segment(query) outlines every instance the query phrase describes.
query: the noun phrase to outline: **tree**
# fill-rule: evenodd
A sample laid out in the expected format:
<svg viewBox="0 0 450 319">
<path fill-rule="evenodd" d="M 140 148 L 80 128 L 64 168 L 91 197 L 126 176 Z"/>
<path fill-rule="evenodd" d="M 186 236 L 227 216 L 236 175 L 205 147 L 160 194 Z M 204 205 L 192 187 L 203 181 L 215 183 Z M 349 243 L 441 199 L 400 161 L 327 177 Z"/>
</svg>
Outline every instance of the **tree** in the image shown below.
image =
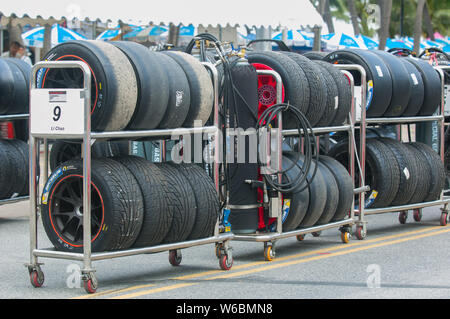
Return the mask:
<svg viewBox="0 0 450 319">
<path fill-rule="evenodd" d="M 378 0 L 378 3 L 380 7 L 381 17 L 381 23 L 379 31 L 379 48 L 380 50 L 384 50 L 386 46 L 387 39 L 389 36 L 389 28 L 391 19 L 392 5 L 392 0 Z"/>
<path fill-rule="evenodd" d="M 425 0 L 418 0 L 418 2 L 416 12 L 416 17 L 414 27 L 414 49 L 413 47 L 414 52 L 415 52 L 419 53 L 420 49 L 420 43 L 422 32 L 422 24 L 423 14 L 424 10 Z"/>
<path fill-rule="evenodd" d="M 355 0 L 347 0 L 347 4 L 350 14 L 350 16 L 354 32 L 355 36 L 359 35 L 360 33 L 360 29 L 358 20 L 358 16 L 356 7 Z"/>
</svg>

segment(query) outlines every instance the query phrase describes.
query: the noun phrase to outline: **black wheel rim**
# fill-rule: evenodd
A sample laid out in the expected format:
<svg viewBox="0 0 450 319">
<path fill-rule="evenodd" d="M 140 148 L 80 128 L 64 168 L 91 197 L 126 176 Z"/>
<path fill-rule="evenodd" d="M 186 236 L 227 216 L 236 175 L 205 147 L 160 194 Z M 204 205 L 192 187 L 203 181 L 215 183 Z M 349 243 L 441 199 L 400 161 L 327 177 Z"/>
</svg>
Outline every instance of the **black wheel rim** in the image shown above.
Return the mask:
<svg viewBox="0 0 450 319">
<path fill-rule="evenodd" d="M 55 188 L 50 199 L 50 217 L 54 229 L 62 240 L 68 244 L 75 247 L 81 247 L 83 243 L 83 179 L 81 176 L 69 176 L 60 182 Z M 101 197 L 96 187 L 92 183 L 91 192 L 91 230 L 92 238 L 96 238 L 100 231 L 103 223 L 104 209 Z"/>
</svg>

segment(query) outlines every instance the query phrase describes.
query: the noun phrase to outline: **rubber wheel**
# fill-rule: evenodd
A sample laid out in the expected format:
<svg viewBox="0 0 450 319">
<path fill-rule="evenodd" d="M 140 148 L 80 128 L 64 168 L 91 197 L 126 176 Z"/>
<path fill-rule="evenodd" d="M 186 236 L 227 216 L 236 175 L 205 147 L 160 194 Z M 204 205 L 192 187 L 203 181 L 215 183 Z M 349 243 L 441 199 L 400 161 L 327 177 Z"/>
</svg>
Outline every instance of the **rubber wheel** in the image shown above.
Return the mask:
<svg viewBox="0 0 450 319">
<path fill-rule="evenodd" d="M 319 51 L 312 51 L 304 53 L 303 52 L 303 56 L 304 56 L 311 60 L 323 60 L 324 57 L 328 55 L 328 53 Z"/>
<path fill-rule="evenodd" d="M 206 124 L 212 112 L 214 101 L 214 91 L 211 79 L 207 70 L 197 59 L 187 53 L 175 51 L 165 51 L 162 53 L 166 54 L 177 62 L 183 69 L 189 82 L 190 92 L 190 107 L 188 115 L 183 124 L 184 127 L 193 127 L 195 121 L 201 121 L 202 125 Z"/>
<path fill-rule="evenodd" d="M 307 114 L 305 114 L 312 127 L 317 126 L 327 126 L 329 117 L 332 117 L 326 103 L 327 99 L 327 88 L 328 82 L 325 80 L 319 67 L 307 58 L 299 54 L 291 52 L 280 52 L 297 63 L 304 72 L 309 85 L 310 93 L 310 97 L 315 97 L 310 99 L 310 103 Z M 335 110 L 333 107 L 331 111 Z"/>
<path fill-rule="evenodd" d="M 443 190 L 445 185 L 446 173 L 445 168 L 440 156 L 430 147 L 427 145 L 422 143 L 417 142 L 409 144 L 414 147 L 419 151 L 425 156 L 428 167 L 428 171 L 431 178 L 431 182 L 430 187 L 426 196 L 423 201 L 428 202 L 438 200 Z"/>
<path fill-rule="evenodd" d="M 420 209 L 415 209 L 413 213 L 414 220 L 417 222 L 420 222 L 422 219 L 422 210 Z"/>
<path fill-rule="evenodd" d="M 353 202 L 353 191 L 354 187 L 352 178 L 344 166 L 340 163 L 334 159 L 328 156 L 320 156 L 320 161 L 331 171 L 334 176 L 337 183 L 337 187 L 339 191 L 339 199 L 338 203 L 336 207 L 336 211 L 331 221 L 332 222 L 344 220 L 347 215 L 351 211 Z"/>
<path fill-rule="evenodd" d="M 44 274 L 42 271 L 34 270 L 30 272 L 30 281 L 31 285 L 35 288 L 40 288 L 43 286 L 45 279 Z"/>
<path fill-rule="evenodd" d="M 173 165 L 186 179 L 189 183 L 192 189 L 196 204 L 196 216 L 193 228 L 187 239 L 191 240 L 210 237 L 214 234 L 214 230 L 218 219 L 220 208 L 219 198 L 214 184 L 211 178 L 203 168 L 195 164 L 174 164 Z"/>
<path fill-rule="evenodd" d="M 358 240 L 364 240 L 366 237 L 366 235 L 363 227 L 362 226 L 358 226 L 356 229 L 356 236 Z"/>
<path fill-rule="evenodd" d="M 362 66 L 366 70 L 368 88 L 367 97 L 367 105 L 365 106 L 367 111 L 367 117 L 381 117 L 385 112 L 389 106 L 392 95 L 392 80 L 389 71 L 382 59 L 372 52 L 365 50 L 354 50 L 346 49 L 333 52 L 326 56 L 323 60 L 331 63 L 344 64 L 357 64 Z M 356 87 L 361 85 L 361 77 L 359 72 L 355 71 L 350 71 L 354 78 Z"/>
<path fill-rule="evenodd" d="M 305 115 L 308 113 L 310 101 L 310 88 L 304 71 L 297 63 L 288 57 L 281 53 L 275 52 L 265 52 L 250 52 L 247 58 L 249 62 L 254 65 L 257 70 L 261 66 L 276 71 L 281 76 L 284 88 L 284 103 L 288 103 L 298 108 Z M 283 119 L 283 128 L 288 129 L 295 128 L 295 120 L 290 119 L 285 116 Z M 260 97 L 260 112 L 277 102 L 273 99 L 269 100 L 262 103 L 261 96 Z M 258 90 L 262 90 L 261 86 Z M 268 91 L 273 90 L 273 87 Z"/>
<path fill-rule="evenodd" d="M 267 245 L 264 250 L 264 255 L 265 261 L 273 261 L 275 258 L 275 253 L 272 246 L 271 245 Z"/>
<path fill-rule="evenodd" d="M 348 119 L 351 111 L 352 101 L 352 95 L 350 83 L 348 78 L 338 69 L 330 63 L 323 61 L 315 61 L 315 63 L 320 65 L 325 68 L 332 77 L 337 87 L 338 95 L 338 106 L 334 117 L 328 125 L 331 126 L 340 126 L 344 124 Z M 328 89 L 333 86 L 332 85 L 327 87 Z"/>
<path fill-rule="evenodd" d="M 162 66 L 161 61 L 156 53 L 151 51 L 146 47 L 138 43 L 127 41 L 110 42 L 110 43 L 119 48 L 128 58 L 134 70 L 136 77 L 138 92 L 137 103 L 135 111 L 127 127 L 128 130 L 151 130 L 157 128 L 160 124 L 166 112 L 169 98 L 169 87 L 168 72 Z"/>
<path fill-rule="evenodd" d="M 371 186 L 372 192 L 367 194 L 365 204 L 366 208 L 372 208 L 389 207 L 396 195 L 399 189 L 400 177 L 400 170 L 394 154 L 389 148 L 377 139 L 373 138 L 366 141 L 366 169 L 365 184 Z M 330 149 L 328 156 L 333 157 L 343 165 L 348 168 L 348 140 L 343 140 Z M 355 180 L 359 180 L 358 172 L 356 172 Z M 359 143 L 357 143 L 357 148 L 359 152 Z"/>
<path fill-rule="evenodd" d="M 127 168 L 133 175 L 137 181 L 143 196 L 144 206 L 144 213 L 142 227 L 133 247 L 147 247 L 156 245 L 161 243 L 168 234 L 173 218 L 173 211 L 169 209 L 164 187 L 166 182 L 164 174 L 157 165 L 139 157 L 130 156 L 112 158 Z"/>
<path fill-rule="evenodd" d="M 342 232 L 341 235 L 341 240 L 344 244 L 348 244 L 350 241 L 351 236 L 349 232 Z"/>
<path fill-rule="evenodd" d="M 222 255 L 219 260 L 219 265 L 222 270 L 227 271 L 231 269 L 233 264 L 233 258 L 228 256 L 229 255 Z"/>
<path fill-rule="evenodd" d="M 371 52 L 375 53 L 382 59 L 389 70 L 391 76 L 392 82 L 392 94 L 390 103 L 388 108 L 383 115 L 385 117 L 398 117 L 402 115 L 405 111 L 408 105 L 410 99 L 411 93 L 412 88 L 411 87 L 407 70 L 404 65 L 400 60 L 401 58 L 393 55 L 384 51 L 376 50 L 372 50 Z"/>
<path fill-rule="evenodd" d="M 417 162 L 414 156 L 404 144 L 398 141 L 392 139 L 386 138 L 377 139 L 387 146 L 394 154 L 397 162 L 399 166 L 400 174 L 400 180 L 399 189 L 394 199 L 390 205 L 395 206 L 405 205 L 409 203 L 411 199 L 419 181 L 416 174 L 412 173 L 417 171 Z"/>
<path fill-rule="evenodd" d="M 423 116 L 429 116 L 433 115 L 441 104 L 441 98 L 442 90 L 440 77 L 436 70 L 424 60 L 408 57 L 407 56 L 406 60 L 415 66 L 420 73 L 421 74 L 424 86 L 424 99 L 418 115 Z"/>
<path fill-rule="evenodd" d="M 429 166 L 427 162 L 427 159 L 424 154 L 411 145 L 407 143 L 403 145 L 405 145 L 413 155 L 411 158 L 416 160 L 416 165 L 417 169 L 411 172 L 412 176 L 416 175 L 417 181 L 418 179 L 417 185 L 410 200 L 408 204 L 414 204 L 423 202 L 428 195 L 429 194 L 429 190 L 431 186 L 431 175 L 429 171 Z"/>
<path fill-rule="evenodd" d="M 406 223 L 408 216 L 408 212 L 406 211 L 407 212 L 403 211 L 405 212 L 400 212 L 399 215 L 399 220 L 400 224 L 406 224 Z"/>
<path fill-rule="evenodd" d="M 44 59 L 48 61 L 61 61 L 68 60 L 83 61 L 87 63 L 91 70 L 92 75 L 91 92 L 91 126 L 93 131 L 119 131 L 127 127 L 135 111 L 138 97 L 138 85 L 133 67 L 124 53 L 112 44 L 102 41 L 88 40 L 90 41 L 70 41 L 57 45 L 48 52 Z M 37 75 L 37 86 L 44 88 L 83 88 L 83 83 L 82 71 L 78 69 L 41 69 Z"/>
<path fill-rule="evenodd" d="M 440 225 L 443 226 L 447 226 L 448 222 L 448 213 L 442 213 L 441 216 L 440 221 Z"/>
<path fill-rule="evenodd" d="M 419 113 L 422 106 L 424 102 L 425 89 L 423 79 L 422 81 L 422 76 L 416 67 L 407 59 L 401 57 L 400 61 L 402 62 L 408 73 L 411 89 L 411 95 L 407 106 L 405 111 L 401 116 L 410 117 L 415 116 Z"/>
<path fill-rule="evenodd" d="M 179 64 L 166 55 L 159 52 L 155 52 L 168 77 L 169 85 L 169 94 L 167 106 L 167 109 L 159 126 L 162 129 L 177 128 L 182 126 L 186 119 L 190 108 L 191 100 L 189 83 L 185 73 Z"/>
<path fill-rule="evenodd" d="M 84 281 L 84 287 L 85 291 L 89 294 L 93 294 L 96 293 L 97 289 L 96 285 L 93 283 L 92 279 L 88 279 L 90 280 Z"/>
<path fill-rule="evenodd" d="M 130 248 L 136 240 L 142 227 L 144 209 L 143 198 L 137 181 L 128 169 L 117 162 L 110 159 L 92 160 L 91 175 L 91 213 L 92 251 L 96 252 L 117 250 Z M 42 221 L 47 236 L 57 250 L 79 253 L 83 253 L 83 202 L 82 198 L 83 180 L 83 162 L 80 160 L 67 162 L 55 170 L 49 178 L 43 190 L 42 201 Z"/>
<path fill-rule="evenodd" d="M 180 265 L 182 261 L 182 256 L 181 251 L 175 250 L 170 250 L 169 253 L 169 262 L 172 266 L 176 267 L 180 266 Z"/>
<path fill-rule="evenodd" d="M 191 233 L 196 219 L 196 203 L 192 188 L 188 180 L 175 168 L 171 164 L 165 163 L 157 163 L 156 165 L 161 169 L 166 183 L 163 184 L 165 196 L 167 197 L 168 208 L 173 215 L 173 219 L 171 225 L 167 234 L 162 243 L 171 243 L 185 241 Z"/>
</svg>

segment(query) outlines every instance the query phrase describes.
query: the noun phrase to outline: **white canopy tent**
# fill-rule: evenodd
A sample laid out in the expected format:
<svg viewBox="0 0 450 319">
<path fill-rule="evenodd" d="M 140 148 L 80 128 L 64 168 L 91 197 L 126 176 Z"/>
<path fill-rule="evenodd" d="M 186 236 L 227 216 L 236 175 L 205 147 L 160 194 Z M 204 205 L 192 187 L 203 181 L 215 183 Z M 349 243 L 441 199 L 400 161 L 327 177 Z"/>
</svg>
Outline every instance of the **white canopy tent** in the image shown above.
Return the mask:
<svg viewBox="0 0 450 319">
<path fill-rule="evenodd" d="M 280 0 L 275 2 L 267 0 L 250 1 L 234 0 L 223 1 L 193 0 L 150 1 L 146 2 L 134 0 L 129 0 L 122 3 L 116 3 L 104 0 L 61 0 L 57 1 L 43 0 L 36 2 L 32 2 L 28 0 L 16 0 L 14 1 L 4 1 L 0 7 L 0 11 L 4 16 L 8 17 L 14 14 L 19 17 L 26 15 L 33 18 L 39 16 L 46 18 L 52 17 L 57 18 L 64 17 L 69 20 L 76 18 L 80 20 L 88 19 L 92 21 L 99 19 L 104 22 L 110 20 L 113 24 L 120 20 L 124 22 L 138 25 L 152 22 L 156 24 L 163 23 L 206 25 L 244 25 L 260 27 L 285 27 L 293 29 L 303 26 L 323 26 L 323 20 L 309 0 Z"/>
</svg>

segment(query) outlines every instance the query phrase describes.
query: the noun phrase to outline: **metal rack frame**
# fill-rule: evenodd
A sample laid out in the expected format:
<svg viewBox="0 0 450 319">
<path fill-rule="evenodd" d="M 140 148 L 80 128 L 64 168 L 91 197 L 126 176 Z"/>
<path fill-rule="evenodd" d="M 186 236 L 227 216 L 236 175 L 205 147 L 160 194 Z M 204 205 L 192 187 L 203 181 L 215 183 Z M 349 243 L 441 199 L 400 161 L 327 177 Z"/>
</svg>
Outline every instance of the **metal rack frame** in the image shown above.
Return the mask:
<svg viewBox="0 0 450 319">
<path fill-rule="evenodd" d="M 281 194 L 279 194 L 277 199 L 279 204 L 273 206 L 269 205 L 270 209 L 277 208 L 276 215 L 273 211 L 269 215 L 277 217 L 277 227 L 275 232 L 257 232 L 253 234 L 235 234 L 233 240 L 251 242 L 264 242 L 264 255 L 266 260 L 270 261 L 275 258 L 275 245 L 278 240 L 284 239 L 292 237 L 296 237 L 301 242 L 306 234 L 311 234 L 318 236 L 320 232 L 329 229 L 338 228 L 341 233 L 341 239 L 345 244 L 349 241 L 353 225 L 358 222 L 355 218 L 353 208 L 350 212 L 349 218 L 341 221 L 329 223 L 325 225 L 316 226 L 285 232 L 282 229 L 282 203 Z M 362 67 L 355 65 L 334 65 L 339 69 L 347 76 L 350 82 L 352 98 L 351 110 L 349 116 L 349 123 L 341 126 L 313 128 L 313 133 L 318 134 L 336 132 L 348 132 L 350 140 L 354 140 L 354 125 L 356 118 L 355 110 L 354 87 L 354 77 L 346 70 L 358 70 L 365 76 L 365 72 Z M 282 160 L 282 137 L 299 137 L 299 130 L 282 130 L 282 134 L 278 134 L 280 138 L 277 144 L 277 153 L 279 157 L 279 167 L 278 172 L 282 170 L 281 164 Z M 282 103 L 282 80 L 279 74 L 274 71 L 259 70 L 258 74 L 273 76 L 277 83 L 277 103 Z M 355 180 L 355 149 L 353 143 L 349 143 L 349 172 L 354 182 Z M 354 188 L 354 194 L 358 194 L 364 191 L 366 187 L 362 182 L 359 188 Z M 280 115 L 278 118 L 278 128 L 282 127 L 282 120 Z M 361 97 L 365 100 L 365 89 Z M 308 133 L 301 130 L 302 134 Z M 278 174 L 280 179 L 282 174 Z"/>
<path fill-rule="evenodd" d="M 29 118 L 29 114 L 14 114 L 12 115 L 4 115 L 0 116 L 0 122 L 6 122 L 20 120 L 28 120 Z M 17 197 L 6 199 L 4 199 L 0 200 L 0 206 L 17 203 L 19 202 L 26 201 L 30 199 L 30 196 L 19 196 L 21 197 Z"/>
<path fill-rule="evenodd" d="M 440 74 L 442 89 L 441 104 L 439 110 L 439 115 L 428 116 L 406 117 L 384 118 L 366 118 L 366 111 L 365 107 L 361 107 L 361 120 L 359 125 L 361 140 L 361 160 L 362 176 L 365 175 L 366 136 L 366 131 L 369 126 L 380 124 L 395 124 L 399 126 L 403 124 L 423 122 L 438 121 L 440 128 L 440 153 L 441 159 L 444 163 L 445 148 L 444 150 L 445 122 L 444 110 L 445 104 L 445 98 L 444 94 L 445 82 L 445 78 L 443 70 L 450 70 L 450 66 L 435 66 L 435 70 Z M 414 218 L 417 222 L 421 220 L 423 208 L 443 205 L 441 218 L 440 222 L 443 227 L 447 224 L 449 211 L 448 206 L 450 203 L 450 197 L 445 199 L 443 190 L 439 200 L 428 202 L 399 206 L 373 209 L 365 208 L 365 192 L 361 194 L 359 201 L 359 207 L 355 212 L 359 217 L 360 224 L 357 228 L 356 233 L 358 239 L 363 240 L 367 233 L 365 216 L 387 213 L 394 213 L 399 212 L 399 221 L 405 224 L 409 210 L 414 210 Z M 367 86 L 365 83 L 363 89 Z"/>
<path fill-rule="evenodd" d="M 98 283 L 92 263 L 94 261 L 167 251 L 175 254 L 177 260 L 181 261 L 180 249 L 184 248 L 215 243 L 217 254 L 219 248 L 221 268 L 227 270 L 231 268 L 233 260 L 231 249 L 228 242 L 234 237 L 232 233 L 220 233 L 220 215 L 215 226 L 214 235 L 208 238 L 127 250 L 93 253 L 91 249 L 91 205 L 90 201 L 91 171 L 91 139 L 124 139 L 148 137 L 166 137 L 176 134 L 208 133 L 213 135 L 215 147 L 214 176 L 214 181 L 217 191 L 219 187 L 219 172 L 218 153 L 219 141 L 218 135 L 219 130 L 218 72 L 214 65 L 205 62 L 201 63 L 212 72 L 213 77 L 214 93 L 214 106 L 213 110 L 214 126 L 160 130 L 112 132 L 91 132 L 90 102 L 91 78 L 91 72 L 87 64 L 77 61 L 60 61 L 56 62 L 39 62 L 33 67 L 31 81 L 31 89 L 36 90 L 36 75 L 38 70 L 46 68 L 80 68 L 84 74 L 84 105 L 85 109 L 84 132 L 83 136 L 73 135 L 40 135 L 34 134 L 30 131 L 30 226 L 30 261 L 27 265 L 33 285 L 33 277 L 38 287 L 42 285 L 44 276 L 38 258 L 50 258 L 83 261 L 82 277 L 87 293 L 93 293 L 97 289 Z M 83 139 L 83 202 L 84 208 L 83 221 L 84 225 L 83 240 L 83 253 L 74 253 L 57 251 L 53 248 L 47 249 L 38 249 L 37 226 L 39 202 L 38 204 L 39 192 L 37 181 L 37 166 L 40 162 L 35 159 L 40 140 L 44 141 L 45 154 L 48 154 L 48 138 L 57 139 Z M 44 157 L 44 168 L 48 168 L 48 157 Z M 48 178 L 48 170 L 44 169 L 43 177 Z M 228 267 L 222 267 L 222 262 Z"/>
</svg>

